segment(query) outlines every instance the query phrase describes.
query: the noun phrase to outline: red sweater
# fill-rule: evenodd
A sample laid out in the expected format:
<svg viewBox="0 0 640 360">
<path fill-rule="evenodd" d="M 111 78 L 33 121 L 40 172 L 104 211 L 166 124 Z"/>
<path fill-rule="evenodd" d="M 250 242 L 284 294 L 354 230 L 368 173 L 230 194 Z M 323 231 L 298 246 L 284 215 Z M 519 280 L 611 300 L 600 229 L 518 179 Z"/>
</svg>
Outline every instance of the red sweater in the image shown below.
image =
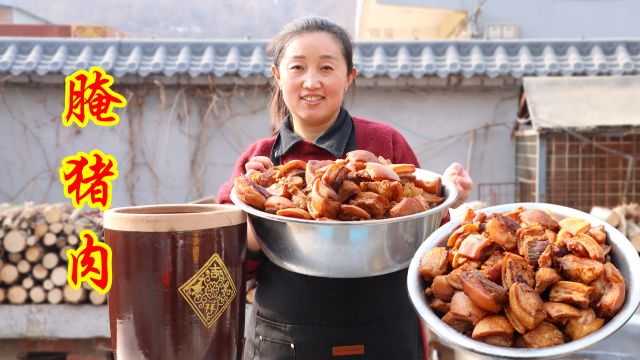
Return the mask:
<svg viewBox="0 0 640 360">
<path fill-rule="evenodd" d="M 390 160 L 396 164 L 413 164 L 419 167 L 417 158 L 407 142 L 401 134 L 389 125 L 353 117 L 354 126 L 356 133 L 356 148 L 360 150 L 366 150 Z M 237 161 L 230 179 L 220 189 L 218 193 L 218 203 L 230 203 L 230 193 L 235 178 L 245 173 L 245 165 L 253 156 L 265 156 L 270 157 L 273 144 L 277 136 L 273 136 L 256 141 L 240 157 Z M 281 159 L 282 164 L 292 160 L 336 160 L 335 156 L 329 152 L 316 146 L 311 142 L 305 140 L 295 145 Z"/>
</svg>

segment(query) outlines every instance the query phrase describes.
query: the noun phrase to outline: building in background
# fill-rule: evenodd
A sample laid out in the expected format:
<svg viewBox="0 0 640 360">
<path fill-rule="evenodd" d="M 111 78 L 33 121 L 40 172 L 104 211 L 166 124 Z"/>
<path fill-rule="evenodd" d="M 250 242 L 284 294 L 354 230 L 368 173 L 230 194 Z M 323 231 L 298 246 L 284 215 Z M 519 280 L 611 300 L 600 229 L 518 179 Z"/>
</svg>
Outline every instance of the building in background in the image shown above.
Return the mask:
<svg viewBox="0 0 640 360">
<path fill-rule="evenodd" d="M 411 40 L 446 39 L 466 37 L 467 19 L 467 11 L 461 11 L 414 6 L 409 4 L 395 4 L 374 0 L 358 0 L 356 17 L 355 38 L 359 40 Z"/>
<path fill-rule="evenodd" d="M 77 24 L 71 25 L 55 24 L 35 14 L 15 6 L 0 5 L 0 36 L 23 37 L 60 37 L 83 38 L 121 38 L 127 35 L 119 30 L 107 26 L 99 25 L 87 25 Z"/>
<path fill-rule="evenodd" d="M 456 38 L 505 39 L 544 39 L 615 38 L 640 36 L 640 24 L 637 20 L 637 16 L 640 12 L 640 1 L 630 0 L 603 1 L 581 0 L 387 0 L 358 0 L 358 10 L 356 16 L 356 38 L 362 40 L 416 40 Z"/>
</svg>

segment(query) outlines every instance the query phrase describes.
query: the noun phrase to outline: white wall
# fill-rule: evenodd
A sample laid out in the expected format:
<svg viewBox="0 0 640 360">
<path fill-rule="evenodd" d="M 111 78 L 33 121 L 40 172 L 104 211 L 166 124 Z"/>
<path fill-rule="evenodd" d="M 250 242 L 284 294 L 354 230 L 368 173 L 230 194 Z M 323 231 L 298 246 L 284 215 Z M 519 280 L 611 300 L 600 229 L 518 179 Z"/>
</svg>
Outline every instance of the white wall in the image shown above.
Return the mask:
<svg viewBox="0 0 640 360">
<path fill-rule="evenodd" d="M 173 88 L 165 88 L 165 101 L 161 104 L 159 87 L 150 87 L 141 107 L 131 100 L 132 93 L 140 93 L 140 88 L 118 89 L 130 100 L 125 112 L 119 111 L 121 123 L 114 127 L 99 127 L 91 124 L 82 129 L 64 127 L 60 120 L 63 104 L 64 88 L 5 84 L 0 114 L 0 202 L 34 201 L 39 202 L 69 201 L 64 196 L 57 172 L 62 159 L 79 151 L 87 152 L 96 148 L 115 156 L 118 162 L 120 177 L 114 181 L 113 206 L 191 201 L 202 195 L 214 195 L 221 184 L 228 178 L 237 157 L 255 139 L 269 135 L 266 89 L 262 87 L 243 87 L 222 89 L 215 93 L 215 106 L 210 106 L 213 95 L 201 87 L 197 96 L 193 87 L 183 91 Z M 403 133 L 417 154 L 424 168 L 441 172 L 454 160 L 465 165 L 474 128 L 471 164 L 471 173 L 477 183 L 514 181 L 514 155 L 510 132 L 517 106 L 517 88 L 501 89 L 473 88 L 467 89 L 407 90 L 371 87 L 357 89 L 355 101 L 347 100 L 346 106 L 353 115 L 389 123 Z M 198 120 L 207 113 L 206 122 Z"/>
</svg>

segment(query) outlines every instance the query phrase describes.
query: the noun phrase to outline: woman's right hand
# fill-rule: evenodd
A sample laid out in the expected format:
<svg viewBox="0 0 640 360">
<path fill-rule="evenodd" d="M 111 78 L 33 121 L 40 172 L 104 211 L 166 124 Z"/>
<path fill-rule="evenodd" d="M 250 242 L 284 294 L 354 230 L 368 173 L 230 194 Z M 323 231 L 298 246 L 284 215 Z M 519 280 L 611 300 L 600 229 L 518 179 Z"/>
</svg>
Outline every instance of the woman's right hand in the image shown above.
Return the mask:
<svg viewBox="0 0 640 360">
<path fill-rule="evenodd" d="M 250 174 L 254 172 L 265 172 L 270 168 L 274 166 L 269 157 L 263 156 L 253 156 L 245 165 L 246 174 Z"/>
</svg>

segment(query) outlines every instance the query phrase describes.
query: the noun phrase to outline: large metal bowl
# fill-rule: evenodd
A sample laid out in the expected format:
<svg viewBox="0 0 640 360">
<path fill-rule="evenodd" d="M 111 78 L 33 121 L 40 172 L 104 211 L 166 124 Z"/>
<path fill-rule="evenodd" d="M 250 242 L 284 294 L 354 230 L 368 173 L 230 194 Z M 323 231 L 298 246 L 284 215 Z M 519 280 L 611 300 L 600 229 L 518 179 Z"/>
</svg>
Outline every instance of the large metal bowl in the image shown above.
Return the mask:
<svg viewBox="0 0 640 360">
<path fill-rule="evenodd" d="M 640 258 L 628 239 L 615 228 L 603 221 L 591 215 L 575 209 L 557 205 L 542 203 L 515 203 L 486 208 L 478 211 L 488 214 L 506 212 L 521 206 L 528 209 L 547 209 L 560 218 L 569 217 L 579 217 L 590 221 L 592 225 L 604 225 L 608 238 L 608 242 L 611 246 L 611 255 L 612 261 L 620 271 L 626 282 L 626 296 L 624 305 L 615 316 L 600 329 L 581 339 L 564 344 L 545 348 L 533 349 L 510 348 L 495 346 L 475 340 L 456 331 L 443 322 L 430 308 L 424 295 L 423 281 L 419 274 L 419 260 L 431 248 L 439 246 L 445 246 L 449 235 L 459 226 L 461 219 L 455 219 L 436 230 L 418 249 L 409 267 L 407 282 L 410 298 L 417 312 L 428 328 L 438 336 L 440 341 L 451 347 L 460 348 L 473 353 L 494 358 L 546 358 L 557 357 L 579 351 L 597 343 L 608 337 L 622 327 L 633 315 L 640 302 Z"/>
<path fill-rule="evenodd" d="M 458 193 L 452 182 L 442 176 L 442 181 L 445 199 L 442 204 L 424 212 L 404 217 L 364 221 L 322 221 L 295 219 L 271 214 L 252 208 L 240 200 L 232 188 L 230 200 L 248 214 L 248 222 L 253 226 L 255 233 L 265 255 L 274 263 L 290 271 L 313 276 L 335 278 L 351 278 L 375 276 L 392 272 L 406 268 L 419 245 L 438 227 L 444 214 L 457 199 Z M 428 180 L 442 175 L 422 169 L 417 169 L 415 174 L 418 179 Z"/>
</svg>

